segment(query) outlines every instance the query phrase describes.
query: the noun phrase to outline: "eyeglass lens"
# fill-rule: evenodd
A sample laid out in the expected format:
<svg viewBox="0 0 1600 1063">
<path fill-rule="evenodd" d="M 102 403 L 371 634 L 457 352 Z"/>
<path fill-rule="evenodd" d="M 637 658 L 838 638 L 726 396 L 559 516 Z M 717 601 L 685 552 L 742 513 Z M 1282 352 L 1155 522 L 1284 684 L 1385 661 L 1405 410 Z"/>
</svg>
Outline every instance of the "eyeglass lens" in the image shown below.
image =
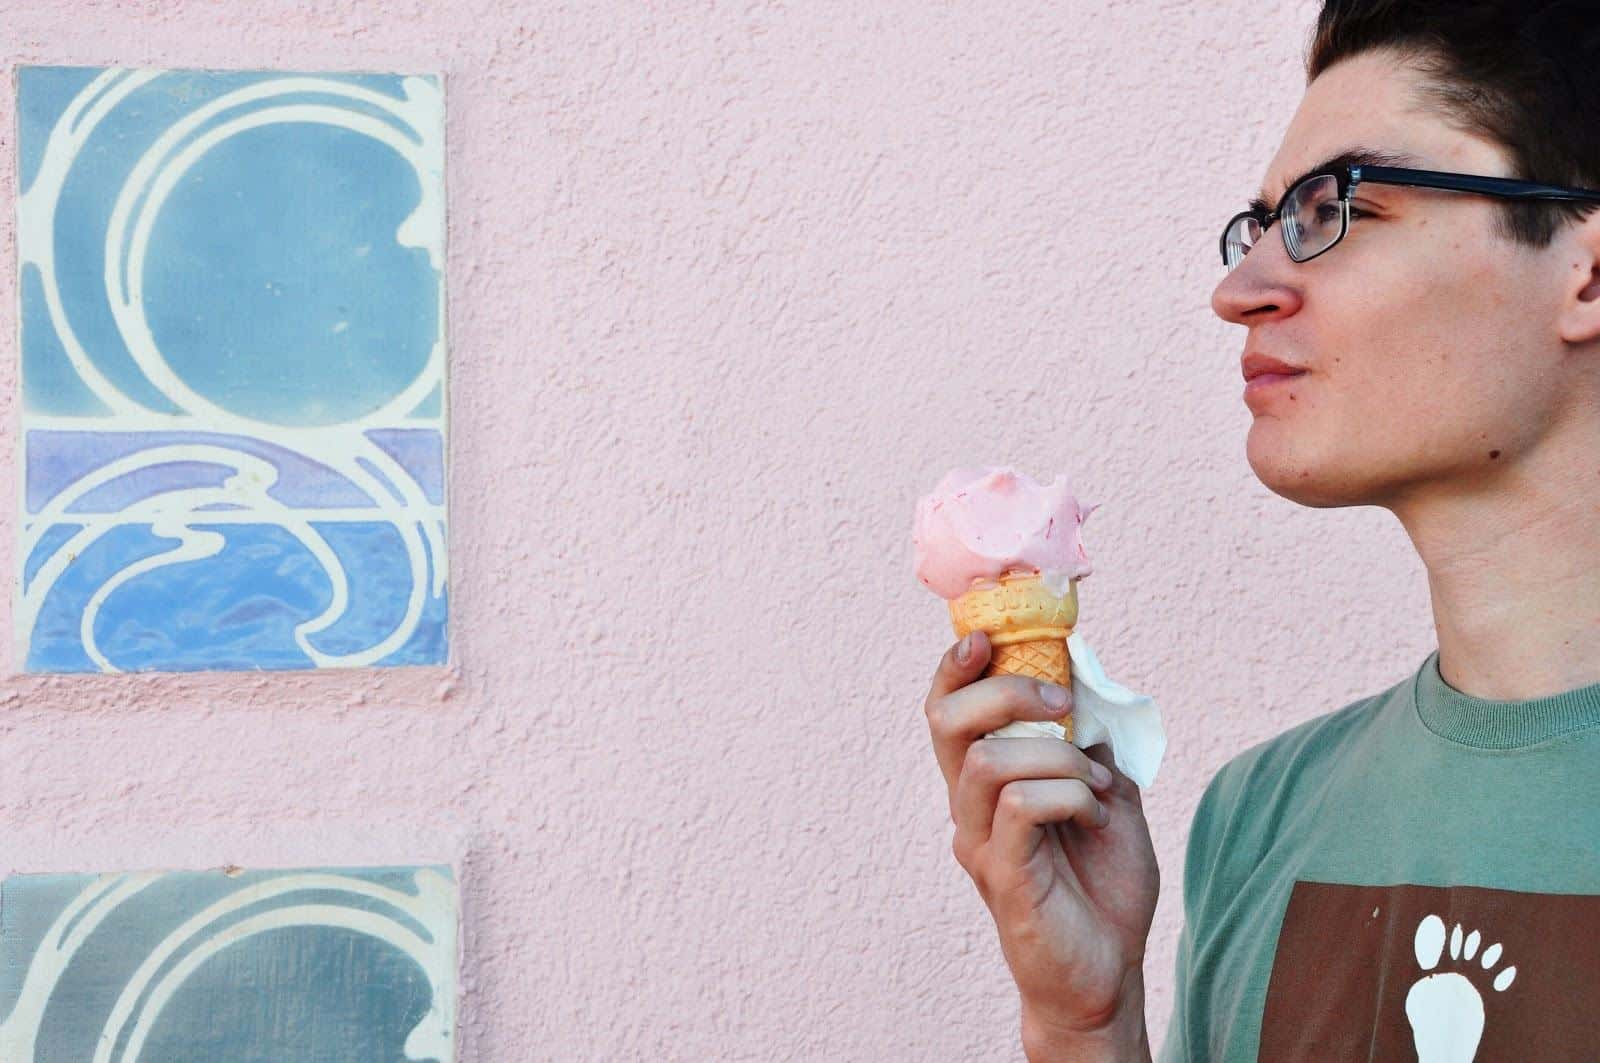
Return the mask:
<svg viewBox="0 0 1600 1063">
<path fill-rule="evenodd" d="M 1304 261 L 1324 251 L 1343 235 L 1345 220 L 1336 177 L 1332 175 L 1318 175 L 1302 182 L 1289 192 L 1281 205 L 1279 222 L 1283 227 L 1283 238 L 1291 257 L 1297 261 Z M 1259 219 L 1246 215 L 1237 219 L 1224 236 L 1228 270 L 1235 268 L 1263 234 Z"/>
</svg>

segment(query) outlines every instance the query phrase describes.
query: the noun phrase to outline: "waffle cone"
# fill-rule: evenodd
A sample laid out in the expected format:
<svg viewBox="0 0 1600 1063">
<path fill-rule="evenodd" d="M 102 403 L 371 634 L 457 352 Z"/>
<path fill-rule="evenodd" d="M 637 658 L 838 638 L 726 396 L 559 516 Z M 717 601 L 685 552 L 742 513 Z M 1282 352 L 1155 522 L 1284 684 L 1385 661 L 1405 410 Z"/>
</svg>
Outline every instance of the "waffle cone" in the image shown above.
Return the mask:
<svg viewBox="0 0 1600 1063">
<path fill-rule="evenodd" d="M 1011 674 L 1028 676 L 1071 689 L 1070 659 L 1066 643 L 1076 623 L 1078 608 L 1075 580 L 1070 582 L 1066 596 L 1057 596 L 1045 587 L 1038 573 L 1002 575 L 997 583 L 980 585 L 948 602 L 955 632 L 959 639 L 977 628 L 986 631 L 992 648 L 990 662 L 982 675 Z M 1067 741 L 1073 740 L 1071 715 L 1061 720 Z"/>
</svg>

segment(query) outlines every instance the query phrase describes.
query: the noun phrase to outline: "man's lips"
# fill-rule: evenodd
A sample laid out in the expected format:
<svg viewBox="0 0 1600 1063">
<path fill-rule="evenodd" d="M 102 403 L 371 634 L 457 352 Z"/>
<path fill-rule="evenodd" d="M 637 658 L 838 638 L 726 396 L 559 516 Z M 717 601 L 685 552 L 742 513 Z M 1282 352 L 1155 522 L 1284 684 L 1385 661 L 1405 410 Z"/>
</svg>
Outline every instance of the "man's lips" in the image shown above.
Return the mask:
<svg viewBox="0 0 1600 1063">
<path fill-rule="evenodd" d="M 1259 373 L 1253 376 L 1246 382 L 1243 393 L 1244 400 L 1248 404 L 1264 401 L 1269 395 L 1276 393 L 1281 396 L 1286 391 L 1279 386 L 1307 374 L 1304 370 L 1290 373 Z M 1294 392 L 1287 392 L 1292 399 Z"/>
<path fill-rule="evenodd" d="M 1302 367 L 1291 365 L 1257 352 L 1249 352 L 1243 358 L 1241 364 L 1244 377 L 1247 382 L 1263 375 L 1276 375 L 1289 376 L 1298 375 L 1306 371 Z"/>
<path fill-rule="evenodd" d="M 1271 383 L 1292 379 L 1299 376 L 1304 375 L 1304 371 L 1290 373 L 1260 373 L 1248 379 L 1246 385 L 1247 390 L 1256 386 L 1265 386 Z"/>
</svg>

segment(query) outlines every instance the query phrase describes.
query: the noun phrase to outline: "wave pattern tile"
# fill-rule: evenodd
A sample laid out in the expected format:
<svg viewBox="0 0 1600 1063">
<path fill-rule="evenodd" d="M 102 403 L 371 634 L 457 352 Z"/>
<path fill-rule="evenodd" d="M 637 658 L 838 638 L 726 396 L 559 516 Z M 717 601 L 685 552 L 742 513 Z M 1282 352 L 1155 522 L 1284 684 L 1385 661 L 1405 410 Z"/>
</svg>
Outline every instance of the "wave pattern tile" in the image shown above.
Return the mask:
<svg viewBox="0 0 1600 1063">
<path fill-rule="evenodd" d="M 431 76 L 184 71 L 25 66 L 18 69 L 18 231 L 23 403 L 15 609 L 18 660 L 32 672 L 306 668 L 439 664 L 447 659 L 444 109 L 440 80 Z"/>
<path fill-rule="evenodd" d="M 217 1063 L 277 1063 L 288 1060 L 430 1061 L 448 1063 L 454 1059 L 458 894 L 448 865 L 384 868 L 17 875 L 0 884 L 0 1059 L 30 1063 Z"/>
</svg>

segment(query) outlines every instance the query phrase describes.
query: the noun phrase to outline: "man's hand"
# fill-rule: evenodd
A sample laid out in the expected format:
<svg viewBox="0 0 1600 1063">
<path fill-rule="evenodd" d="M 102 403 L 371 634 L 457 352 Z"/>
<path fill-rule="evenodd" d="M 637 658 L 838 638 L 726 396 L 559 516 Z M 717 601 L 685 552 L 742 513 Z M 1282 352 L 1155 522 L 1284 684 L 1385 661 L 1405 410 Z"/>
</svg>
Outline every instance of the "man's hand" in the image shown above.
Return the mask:
<svg viewBox="0 0 1600 1063">
<path fill-rule="evenodd" d="M 1070 713 L 1070 690 L 1021 676 L 997 675 L 979 679 L 991 655 L 987 636 L 975 630 L 968 659 L 958 658 L 959 643 L 944 655 L 924 704 L 935 753 L 948 788 L 956 859 L 974 881 L 997 926 L 1004 956 L 1022 996 L 1024 1044 L 1032 1058 L 1046 1058 L 1056 1047 L 1077 1052 L 1074 1058 L 1149 1058 L 1144 1023 L 1142 963 L 1159 889 L 1159 873 L 1137 785 L 1115 769 L 1108 747 L 1096 746 L 1090 754 L 1054 738 L 984 738 L 986 734 L 1016 720 L 1059 720 Z M 1064 693 L 1063 711 L 1047 704 L 1046 691 Z"/>
</svg>

